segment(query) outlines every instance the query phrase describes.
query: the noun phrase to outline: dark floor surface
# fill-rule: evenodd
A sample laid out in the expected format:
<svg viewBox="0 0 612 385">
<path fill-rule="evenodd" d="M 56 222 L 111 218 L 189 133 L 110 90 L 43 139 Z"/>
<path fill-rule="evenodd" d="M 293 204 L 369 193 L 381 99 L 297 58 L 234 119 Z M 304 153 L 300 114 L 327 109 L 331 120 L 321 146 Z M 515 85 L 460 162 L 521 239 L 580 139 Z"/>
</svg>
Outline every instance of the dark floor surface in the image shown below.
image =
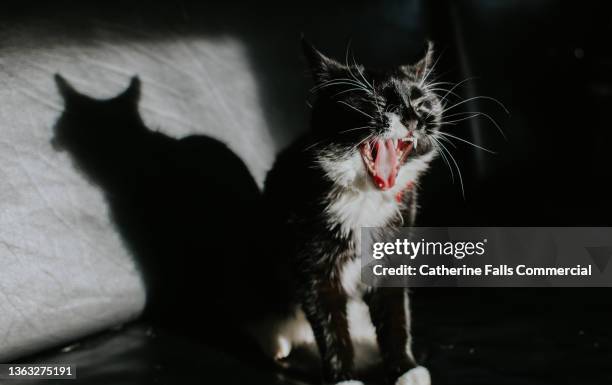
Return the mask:
<svg viewBox="0 0 612 385">
<path fill-rule="evenodd" d="M 586 385 L 612 385 L 612 333 L 609 326 L 612 315 L 612 290 L 588 289 L 414 289 L 413 300 L 415 351 L 421 362 L 431 370 L 434 385 L 556 385 L 568 384 Z M 239 331 L 190 329 L 182 332 L 137 323 L 83 341 L 64 352 L 48 352 L 26 361 L 71 363 L 77 366 L 77 385 L 200 384 L 294 384 L 317 383 L 318 371 L 283 371 L 266 363 L 248 339 L 241 337 Z M 66 384 L 61 381 L 40 381 L 40 384 Z M 15 385 L 39 383 L 30 381 L 10 382 Z"/>
</svg>

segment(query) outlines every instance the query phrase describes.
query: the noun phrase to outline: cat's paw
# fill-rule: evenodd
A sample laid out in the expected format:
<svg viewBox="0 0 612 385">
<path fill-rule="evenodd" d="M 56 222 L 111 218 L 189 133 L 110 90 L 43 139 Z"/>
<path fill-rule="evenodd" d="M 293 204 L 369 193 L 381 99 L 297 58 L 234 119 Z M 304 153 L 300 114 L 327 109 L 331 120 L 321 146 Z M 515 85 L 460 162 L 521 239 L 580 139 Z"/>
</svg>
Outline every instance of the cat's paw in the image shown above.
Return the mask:
<svg viewBox="0 0 612 385">
<path fill-rule="evenodd" d="M 419 366 L 408 371 L 398 378 L 394 385 L 431 385 L 431 378 L 428 370 L 425 367 Z"/>
<path fill-rule="evenodd" d="M 336 385 L 364 385 L 363 382 L 355 380 L 349 380 L 347 381 L 342 381 L 335 384 Z"/>
</svg>

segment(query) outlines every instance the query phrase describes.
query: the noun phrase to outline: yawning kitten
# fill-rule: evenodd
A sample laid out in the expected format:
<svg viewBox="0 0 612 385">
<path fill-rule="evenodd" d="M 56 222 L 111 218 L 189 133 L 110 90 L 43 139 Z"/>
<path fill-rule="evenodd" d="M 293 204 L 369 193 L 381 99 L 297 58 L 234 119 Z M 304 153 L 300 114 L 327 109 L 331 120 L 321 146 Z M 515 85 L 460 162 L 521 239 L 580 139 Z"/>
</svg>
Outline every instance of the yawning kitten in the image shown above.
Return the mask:
<svg viewBox="0 0 612 385">
<path fill-rule="evenodd" d="M 265 196 L 270 219 L 277 225 L 275 238 L 284 241 L 280 253 L 288 269 L 283 275 L 294 306 L 287 319 L 274 323 L 269 319 L 262 323 L 273 335 L 264 335 L 261 328 L 252 329 L 268 351 L 277 359 L 285 358 L 295 345 L 315 340 L 322 360 L 325 382 L 340 384 L 360 384 L 354 377 L 354 358 L 353 339 L 376 338 L 390 383 L 400 385 L 429 385 L 429 372 L 415 363 L 410 344 L 408 297 L 405 289 L 365 287 L 360 280 L 360 263 L 357 257 L 361 227 L 384 227 L 409 226 L 413 223 L 416 207 L 416 191 L 418 179 L 435 156 L 442 109 L 440 101 L 431 88 L 432 48 L 430 43 L 424 58 L 417 63 L 385 71 L 371 70 L 346 59 L 343 64 L 327 57 L 305 42 L 304 47 L 315 80 L 311 130 L 307 136 L 280 155 L 265 182 Z M 368 308 L 372 323 L 366 323 L 356 317 Z"/>
</svg>

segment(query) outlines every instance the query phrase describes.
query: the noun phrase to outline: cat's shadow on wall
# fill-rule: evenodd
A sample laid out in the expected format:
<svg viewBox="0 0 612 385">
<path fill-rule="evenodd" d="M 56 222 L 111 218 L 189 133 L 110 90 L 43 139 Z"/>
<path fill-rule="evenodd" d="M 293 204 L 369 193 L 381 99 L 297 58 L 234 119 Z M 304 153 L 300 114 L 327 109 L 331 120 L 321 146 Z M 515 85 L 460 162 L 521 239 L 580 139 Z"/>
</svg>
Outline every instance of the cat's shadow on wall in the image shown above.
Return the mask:
<svg viewBox="0 0 612 385">
<path fill-rule="evenodd" d="M 147 129 L 138 112 L 140 81 L 135 76 L 125 91 L 116 97 L 105 100 L 94 99 L 78 92 L 59 74 L 54 78 L 66 107 L 55 125 L 52 143 L 56 150 L 68 152 L 75 165 L 90 182 L 102 190 L 108 202 L 112 218 L 126 245 L 135 257 L 144 277 L 147 288 L 147 308 L 145 315 L 154 322 L 189 331 L 191 336 L 201 330 L 207 337 L 222 334 L 226 345 L 229 336 L 239 338 L 239 332 L 223 333 L 219 328 L 232 327 L 226 320 L 255 312 L 261 303 L 249 296 L 261 298 L 262 292 L 254 292 L 254 282 L 259 281 L 262 264 L 262 217 L 260 213 L 260 190 L 244 163 L 225 144 L 201 134 L 178 139 Z"/>
</svg>

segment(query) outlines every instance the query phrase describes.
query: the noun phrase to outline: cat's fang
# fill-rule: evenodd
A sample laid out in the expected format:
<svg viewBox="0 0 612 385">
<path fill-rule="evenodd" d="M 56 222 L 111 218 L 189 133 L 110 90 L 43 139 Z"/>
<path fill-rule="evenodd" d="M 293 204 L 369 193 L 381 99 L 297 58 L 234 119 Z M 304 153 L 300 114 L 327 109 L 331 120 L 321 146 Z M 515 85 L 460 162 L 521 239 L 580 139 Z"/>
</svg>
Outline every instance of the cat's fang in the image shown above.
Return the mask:
<svg viewBox="0 0 612 385">
<path fill-rule="evenodd" d="M 361 153 L 364 164 L 373 181 L 374 185 L 383 191 L 392 188 L 395 184 L 395 180 L 401 167 L 406 161 L 415 146 L 417 139 L 410 135 L 403 138 L 375 139 L 366 143 L 361 146 Z"/>
</svg>

